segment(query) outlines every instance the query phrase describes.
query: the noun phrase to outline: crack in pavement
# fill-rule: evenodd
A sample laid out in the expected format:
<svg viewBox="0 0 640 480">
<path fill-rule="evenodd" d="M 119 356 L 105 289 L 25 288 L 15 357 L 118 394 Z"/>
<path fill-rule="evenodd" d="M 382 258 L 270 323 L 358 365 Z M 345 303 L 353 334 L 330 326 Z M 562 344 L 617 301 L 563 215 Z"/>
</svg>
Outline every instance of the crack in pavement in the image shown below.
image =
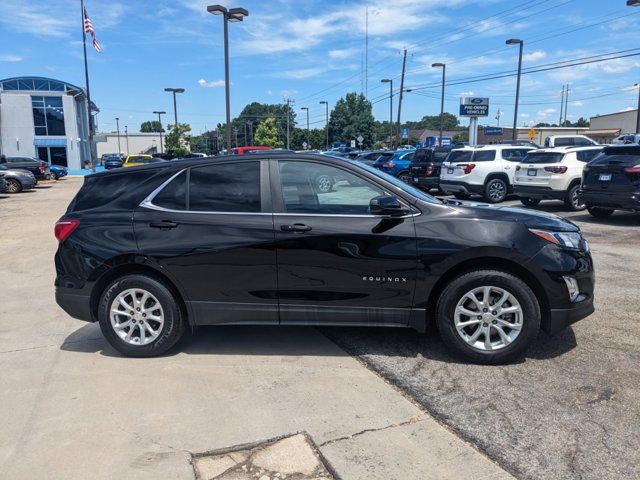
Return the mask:
<svg viewBox="0 0 640 480">
<path fill-rule="evenodd" d="M 418 415 L 411 418 L 405 421 L 392 424 L 382 427 L 376 428 L 372 428 L 364 429 L 353 434 L 340 437 L 326 441 L 317 446 L 322 447 L 341 441 L 348 440 L 366 433 L 382 431 L 388 429 L 414 424 L 424 420 L 426 417 L 426 415 Z"/>
</svg>

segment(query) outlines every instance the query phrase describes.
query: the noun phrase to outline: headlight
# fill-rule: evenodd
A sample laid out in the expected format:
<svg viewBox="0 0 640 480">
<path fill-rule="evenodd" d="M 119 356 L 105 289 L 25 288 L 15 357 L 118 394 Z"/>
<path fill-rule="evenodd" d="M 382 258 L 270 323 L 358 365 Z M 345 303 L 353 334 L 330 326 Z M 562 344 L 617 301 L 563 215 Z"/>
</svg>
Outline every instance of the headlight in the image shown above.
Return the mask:
<svg viewBox="0 0 640 480">
<path fill-rule="evenodd" d="M 577 250 L 581 248 L 582 237 L 579 232 L 557 232 L 534 229 L 529 229 L 530 232 L 550 242 L 563 247 Z M 587 249 L 587 245 L 585 241 L 585 249 Z"/>
<path fill-rule="evenodd" d="M 17 175 L 25 177 L 30 177 L 32 174 L 25 172 L 18 172 Z"/>
</svg>

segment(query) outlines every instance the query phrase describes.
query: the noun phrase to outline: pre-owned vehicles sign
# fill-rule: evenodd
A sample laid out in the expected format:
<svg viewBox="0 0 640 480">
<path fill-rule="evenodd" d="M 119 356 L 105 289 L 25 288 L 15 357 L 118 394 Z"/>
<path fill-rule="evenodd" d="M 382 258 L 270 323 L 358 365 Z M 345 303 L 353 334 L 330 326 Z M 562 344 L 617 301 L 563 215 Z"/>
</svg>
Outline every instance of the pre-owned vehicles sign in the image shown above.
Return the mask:
<svg viewBox="0 0 640 480">
<path fill-rule="evenodd" d="M 461 97 L 460 102 L 460 116 L 467 116 L 471 117 L 488 116 L 489 106 L 489 98 L 483 97 Z"/>
</svg>

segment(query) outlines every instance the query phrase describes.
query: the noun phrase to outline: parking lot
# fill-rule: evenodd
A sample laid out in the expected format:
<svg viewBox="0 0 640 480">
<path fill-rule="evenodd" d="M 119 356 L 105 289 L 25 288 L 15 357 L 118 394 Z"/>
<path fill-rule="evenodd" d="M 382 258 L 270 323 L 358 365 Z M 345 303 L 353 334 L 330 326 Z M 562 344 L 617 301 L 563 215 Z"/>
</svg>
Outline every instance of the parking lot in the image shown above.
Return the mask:
<svg viewBox="0 0 640 480">
<path fill-rule="evenodd" d="M 218 327 L 202 330 L 197 337 L 188 336 L 166 357 L 143 360 L 121 358 L 104 340 L 97 325 L 74 321 L 55 305 L 53 297 L 53 254 L 57 245 L 51 228 L 83 180 L 71 177 L 17 196 L 0 196 L 0 217 L 5 225 L 4 248 L 0 258 L 3 322 L 0 332 L 1 399 L 7 412 L 0 450 L 0 477 L 27 478 L 39 471 L 54 478 L 193 478 L 189 455 L 301 431 L 308 433 L 335 474 L 343 478 L 496 478 L 561 479 L 637 478 L 640 474 L 640 440 L 636 426 L 640 416 L 638 330 L 637 283 L 640 273 L 640 216 L 622 213 L 597 221 L 584 212 L 567 214 L 560 203 L 545 202 L 537 208 L 571 218 L 582 228 L 592 247 L 597 275 L 596 313 L 551 339 L 543 333 L 522 362 L 504 366 L 480 366 L 462 363 L 448 353 L 436 334 L 419 335 L 411 331 L 335 328 Z M 361 365 L 349 353 L 400 390 L 396 390 Z"/>
</svg>

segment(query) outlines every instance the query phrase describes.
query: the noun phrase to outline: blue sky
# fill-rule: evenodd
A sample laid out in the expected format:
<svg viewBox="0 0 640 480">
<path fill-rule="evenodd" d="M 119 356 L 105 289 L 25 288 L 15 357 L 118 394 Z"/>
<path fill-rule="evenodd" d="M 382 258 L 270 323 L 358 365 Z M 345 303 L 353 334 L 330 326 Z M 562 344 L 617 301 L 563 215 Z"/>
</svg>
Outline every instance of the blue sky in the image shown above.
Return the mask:
<svg viewBox="0 0 640 480">
<path fill-rule="evenodd" d="M 363 84 L 362 68 L 366 8 L 369 12 L 368 96 L 374 103 L 374 115 L 381 120 L 388 119 L 387 85 L 380 84 L 380 78 L 392 78 L 398 88 L 403 48 L 409 49 L 405 86 L 432 86 L 404 95 L 403 120 L 413 120 L 439 113 L 439 70 L 429 67 L 434 62 L 446 62 L 448 81 L 461 80 L 477 75 L 514 70 L 517 62 L 517 48 L 504 45 L 506 38 L 517 37 L 525 40 L 524 68 L 639 47 L 640 7 L 627 7 L 624 0 L 422 0 L 366 1 L 245 0 L 227 5 L 247 8 L 251 14 L 243 23 L 230 24 L 232 109 L 233 116 L 251 101 L 277 103 L 287 96 L 295 99 L 299 122 L 303 120 L 299 107 L 309 106 L 312 126 L 324 126 L 324 106 L 317 102 L 327 100 L 332 104 L 348 91 L 361 91 Z M 207 0 L 87 0 L 87 8 L 103 48 L 101 55 L 89 49 L 92 95 L 101 110 L 99 120 L 100 130 L 114 130 L 116 116 L 134 132 L 144 120 L 153 119 L 152 110 L 172 111 L 171 99 L 163 87 L 184 87 L 187 92 L 179 97 L 179 121 L 190 123 L 195 134 L 224 120 L 224 68 L 222 50 L 222 19 L 206 13 Z M 0 78 L 23 75 L 47 76 L 84 86 L 82 60 L 79 0 L 7 0 L 0 3 Z M 636 108 L 637 90 L 632 86 L 640 80 L 640 55 L 601 63 L 524 75 L 519 123 L 558 122 L 562 84 L 570 83 L 569 119 Z M 445 110 L 457 112 L 460 95 L 470 94 L 491 97 L 489 124 L 495 125 L 498 107 L 502 113 L 501 125 L 512 124 L 515 78 L 511 77 L 482 82 L 448 86 Z"/>
</svg>

